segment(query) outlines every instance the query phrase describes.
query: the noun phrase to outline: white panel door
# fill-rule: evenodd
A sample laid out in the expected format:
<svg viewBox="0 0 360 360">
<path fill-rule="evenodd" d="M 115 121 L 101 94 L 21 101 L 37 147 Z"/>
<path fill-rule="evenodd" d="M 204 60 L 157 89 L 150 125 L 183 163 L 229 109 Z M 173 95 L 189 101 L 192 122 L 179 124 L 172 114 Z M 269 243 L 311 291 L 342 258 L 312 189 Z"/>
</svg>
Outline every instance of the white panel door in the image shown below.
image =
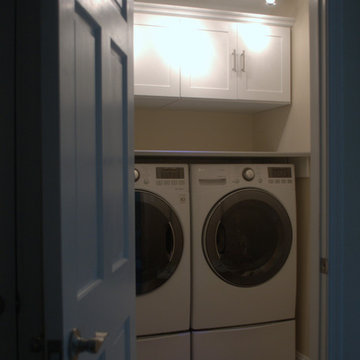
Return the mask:
<svg viewBox="0 0 360 360">
<path fill-rule="evenodd" d="M 242 23 L 238 25 L 238 50 L 239 54 L 238 89 L 238 98 L 243 100 L 264 101 L 274 101 L 288 103 L 290 102 L 290 28 L 271 26 L 253 23 Z"/>
<path fill-rule="evenodd" d="M 135 95 L 162 96 L 179 97 L 180 93 L 179 45 L 178 37 L 179 35 L 179 19 L 173 17 L 144 14 L 135 14 L 134 19 L 134 57 L 135 71 L 134 75 Z"/>
<path fill-rule="evenodd" d="M 229 22 L 192 19 L 181 19 L 182 44 L 181 51 L 182 55 L 181 62 L 181 97 L 207 98 L 228 99 L 236 99 L 236 24 Z"/>
<path fill-rule="evenodd" d="M 43 187 L 43 207 L 45 322 L 45 334 L 48 347 L 48 359 L 75 359 L 78 351 L 80 360 L 135 360 L 135 325 L 134 318 L 135 296 L 134 213 L 132 135 L 133 74 L 132 69 L 132 1 L 118 0 L 62 0 L 58 2 L 45 2 L 43 13 L 49 27 L 42 44 L 44 63 L 44 83 L 47 91 L 43 93 L 44 100 Z M 77 328 L 83 339 L 71 336 Z"/>
</svg>

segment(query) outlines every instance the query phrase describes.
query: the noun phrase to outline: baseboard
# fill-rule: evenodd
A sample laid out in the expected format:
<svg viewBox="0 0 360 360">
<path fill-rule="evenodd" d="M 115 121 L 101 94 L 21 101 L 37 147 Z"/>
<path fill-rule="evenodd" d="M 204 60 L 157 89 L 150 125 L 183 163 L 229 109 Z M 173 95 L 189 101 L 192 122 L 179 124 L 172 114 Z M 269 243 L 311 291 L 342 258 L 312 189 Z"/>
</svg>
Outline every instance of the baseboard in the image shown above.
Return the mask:
<svg viewBox="0 0 360 360">
<path fill-rule="evenodd" d="M 306 356 L 299 352 L 297 352 L 296 355 L 296 360 L 310 360 L 310 358 Z"/>
</svg>

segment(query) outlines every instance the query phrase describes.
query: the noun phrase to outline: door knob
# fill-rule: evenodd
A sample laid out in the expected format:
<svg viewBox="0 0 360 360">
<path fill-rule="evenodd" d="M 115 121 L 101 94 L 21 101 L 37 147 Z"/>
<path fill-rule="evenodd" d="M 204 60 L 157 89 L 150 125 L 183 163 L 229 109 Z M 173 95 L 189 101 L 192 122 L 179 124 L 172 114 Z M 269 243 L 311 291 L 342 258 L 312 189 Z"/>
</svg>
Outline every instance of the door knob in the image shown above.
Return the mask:
<svg viewBox="0 0 360 360">
<path fill-rule="evenodd" d="M 94 353 L 98 353 L 104 341 L 108 334 L 107 332 L 96 332 L 95 337 L 91 338 L 85 338 L 81 337 L 80 331 L 78 329 L 74 328 L 72 331 L 70 339 L 70 360 L 78 360 L 79 353 L 85 352 Z"/>
</svg>

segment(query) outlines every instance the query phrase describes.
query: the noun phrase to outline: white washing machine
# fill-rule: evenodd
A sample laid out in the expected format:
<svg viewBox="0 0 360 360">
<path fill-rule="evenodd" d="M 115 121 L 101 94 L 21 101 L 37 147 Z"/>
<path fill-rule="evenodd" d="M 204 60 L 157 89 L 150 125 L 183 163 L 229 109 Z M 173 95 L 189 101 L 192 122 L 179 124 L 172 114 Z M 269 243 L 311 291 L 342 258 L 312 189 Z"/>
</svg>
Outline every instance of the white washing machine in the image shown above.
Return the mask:
<svg viewBox="0 0 360 360">
<path fill-rule="evenodd" d="M 170 334 L 158 336 L 150 336 L 138 338 L 136 344 L 136 360 L 191 360 L 190 333 L 185 331 L 184 333 Z"/>
<path fill-rule="evenodd" d="M 296 275 L 296 208 L 294 166 L 287 164 L 209 164 L 209 165 L 191 165 L 192 223 L 192 304 L 191 327 L 195 329 L 209 329 L 290 320 L 295 318 Z"/>
<path fill-rule="evenodd" d="M 188 166 L 181 164 L 135 164 L 135 211 L 136 233 L 136 332 L 138 336 L 142 335 L 159 334 L 189 330 L 190 323 L 190 211 Z"/>
</svg>

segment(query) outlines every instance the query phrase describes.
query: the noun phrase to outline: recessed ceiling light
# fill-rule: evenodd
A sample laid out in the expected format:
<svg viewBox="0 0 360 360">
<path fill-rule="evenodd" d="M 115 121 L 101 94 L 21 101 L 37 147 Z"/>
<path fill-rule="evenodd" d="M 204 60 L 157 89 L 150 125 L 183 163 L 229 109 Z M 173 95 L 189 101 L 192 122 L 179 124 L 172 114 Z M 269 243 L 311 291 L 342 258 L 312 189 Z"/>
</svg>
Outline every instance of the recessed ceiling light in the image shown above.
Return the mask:
<svg viewBox="0 0 360 360">
<path fill-rule="evenodd" d="M 276 0 L 266 0 L 266 4 L 269 5 L 273 6 L 276 5 Z"/>
</svg>

